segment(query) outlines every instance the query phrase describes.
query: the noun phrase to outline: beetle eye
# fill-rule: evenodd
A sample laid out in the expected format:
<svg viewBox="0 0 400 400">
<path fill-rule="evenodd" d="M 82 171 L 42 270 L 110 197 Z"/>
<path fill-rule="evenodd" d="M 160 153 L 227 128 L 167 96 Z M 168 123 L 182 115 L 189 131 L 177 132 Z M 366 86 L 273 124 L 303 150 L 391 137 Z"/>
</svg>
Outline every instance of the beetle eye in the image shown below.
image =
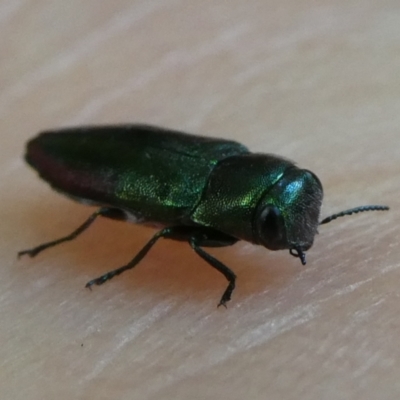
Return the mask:
<svg viewBox="0 0 400 400">
<path fill-rule="evenodd" d="M 263 235 L 273 238 L 277 238 L 277 236 L 281 236 L 280 229 L 280 219 L 281 215 L 280 211 L 277 207 L 273 206 L 267 206 L 263 211 L 261 215 L 261 219 L 263 227 Z"/>
<path fill-rule="evenodd" d="M 259 217 L 257 225 L 258 225 L 258 234 L 263 244 L 267 247 L 271 249 L 276 249 L 283 248 L 286 241 L 283 219 L 280 209 L 273 205 L 269 205 L 264 208 Z"/>
</svg>

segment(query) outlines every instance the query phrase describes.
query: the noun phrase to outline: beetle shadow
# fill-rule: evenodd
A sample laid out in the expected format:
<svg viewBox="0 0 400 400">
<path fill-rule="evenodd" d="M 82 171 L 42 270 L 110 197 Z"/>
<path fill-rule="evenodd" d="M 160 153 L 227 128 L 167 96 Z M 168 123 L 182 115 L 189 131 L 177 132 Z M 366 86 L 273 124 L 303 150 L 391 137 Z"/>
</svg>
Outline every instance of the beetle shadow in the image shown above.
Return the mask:
<svg viewBox="0 0 400 400">
<path fill-rule="evenodd" d="M 119 286 L 122 281 L 130 296 L 135 297 L 135 288 L 161 294 L 176 292 L 179 296 L 200 302 L 204 301 L 205 297 L 215 296 L 216 305 L 227 285 L 226 279 L 203 260 L 195 254 L 187 243 L 161 239 L 134 269 L 112 279 L 107 285 L 118 281 Z M 124 265 L 132 259 L 154 234 L 156 230 L 146 227 L 110 220 L 106 218 L 99 218 L 91 227 L 76 239 L 45 250 L 33 259 L 51 257 L 52 263 L 57 259 L 62 269 L 62 258 L 68 258 L 68 274 L 75 276 L 82 276 L 82 290 L 87 281 L 96 278 L 109 271 Z M 223 248 L 204 249 L 234 271 L 237 276 L 237 283 L 233 298 L 236 302 L 248 296 L 263 292 L 271 286 L 275 288 L 285 285 L 295 272 L 286 257 L 278 257 L 262 247 L 240 242 L 234 246 Z M 69 203 L 61 208 L 41 206 L 35 207 L 35 212 L 24 211 L 24 223 L 32 229 L 38 239 L 19 250 L 39 245 L 45 242 L 57 239 L 70 233 L 84 222 L 96 209 L 91 207 L 81 207 Z M 96 291 L 102 287 L 94 287 Z M 118 286 L 118 293 L 122 287 Z"/>
</svg>

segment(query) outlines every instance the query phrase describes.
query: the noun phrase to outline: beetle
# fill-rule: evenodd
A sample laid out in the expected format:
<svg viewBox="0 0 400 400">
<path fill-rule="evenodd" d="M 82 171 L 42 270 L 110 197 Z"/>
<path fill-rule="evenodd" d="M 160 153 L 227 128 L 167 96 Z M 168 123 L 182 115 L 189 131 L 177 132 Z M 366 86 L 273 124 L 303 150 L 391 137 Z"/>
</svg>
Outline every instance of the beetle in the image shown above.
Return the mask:
<svg viewBox="0 0 400 400">
<path fill-rule="evenodd" d="M 305 253 L 312 245 L 319 225 L 327 223 L 339 217 L 365 211 L 388 210 L 387 206 L 375 205 L 361 206 L 332 215 L 319 222 L 319 217 L 323 194 L 321 182 L 313 172 L 296 167 L 294 163 L 276 155 L 252 153 L 243 145 L 234 141 L 193 135 L 149 125 L 127 124 L 128 125 L 87 126 L 45 131 L 28 142 L 25 159 L 54 189 L 77 201 L 100 207 L 85 222 L 69 235 L 18 253 L 32 257 L 46 249 L 74 239 L 89 227 L 99 216 L 137 223 L 156 223 L 163 227 L 147 243 L 129 263 L 88 282 L 85 287 L 100 285 L 137 265 L 160 238 L 184 241 L 206 262 L 225 276 L 229 283 L 218 304 L 226 307 L 235 287 L 236 276 L 232 270 L 205 251 L 202 247 L 218 247 L 229 246 L 243 240 L 274 250 L 288 249 L 291 255 L 299 258 L 302 264 L 306 264 Z"/>
</svg>

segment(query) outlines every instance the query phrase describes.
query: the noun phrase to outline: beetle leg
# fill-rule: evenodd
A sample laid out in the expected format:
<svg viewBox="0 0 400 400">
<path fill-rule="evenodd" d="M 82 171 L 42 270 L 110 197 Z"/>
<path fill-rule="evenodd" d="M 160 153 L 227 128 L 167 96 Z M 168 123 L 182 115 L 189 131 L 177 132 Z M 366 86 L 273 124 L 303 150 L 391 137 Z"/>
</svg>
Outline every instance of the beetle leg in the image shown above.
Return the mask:
<svg viewBox="0 0 400 400">
<path fill-rule="evenodd" d="M 89 288 L 94 285 L 100 285 L 120 274 L 135 267 L 146 255 L 156 242 L 161 238 L 177 240 L 187 240 L 196 253 L 209 264 L 223 274 L 229 282 L 228 286 L 220 300 L 218 306 L 222 305 L 226 307 L 226 304 L 230 299 L 235 286 L 236 275 L 226 266 L 199 247 L 206 246 L 221 247 L 231 245 L 238 240 L 221 233 L 220 235 L 214 231 L 211 233 L 197 227 L 177 226 L 172 227 L 167 227 L 156 233 L 150 240 L 129 263 L 124 266 L 108 272 L 105 274 L 88 282 L 85 286 Z"/>
<path fill-rule="evenodd" d="M 105 274 L 88 282 L 85 286 L 89 288 L 95 284 L 100 285 L 111 279 L 116 276 L 126 271 L 135 267 L 145 256 L 148 252 L 153 246 L 160 238 L 174 238 L 174 237 L 179 229 L 180 231 L 180 227 L 167 227 L 156 233 L 150 240 L 139 252 L 129 263 L 124 266 L 108 272 Z"/>
<path fill-rule="evenodd" d="M 95 221 L 98 216 L 109 216 L 115 214 L 115 209 L 108 207 L 102 207 L 91 215 L 85 222 L 70 234 L 66 236 L 56 240 L 42 244 L 38 246 L 31 249 L 25 250 L 18 252 L 18 258 L 24 255 L 29 255 L 30 257 L 34 257 L 39 253 L 48 248 L 53 247 L 64 242 L 73 240 L 83 232 Z"/>
<path fill-rule="evenodd" d="M 222 305 L 226 308 L 226 303 L 231 299 L 231 295 L 235 287 L 236 276 L 233 271 L 218 260 L 206 252 L 198 246 L 202 246 L 202 239 L 198 240 L 197 236 L 192 236 L 189 240 L 190 245 L 197 254 L 210 265 L 221 273 L 225 276 L 229 283 L 219 302 L 218 307 Z"/>
</svg>

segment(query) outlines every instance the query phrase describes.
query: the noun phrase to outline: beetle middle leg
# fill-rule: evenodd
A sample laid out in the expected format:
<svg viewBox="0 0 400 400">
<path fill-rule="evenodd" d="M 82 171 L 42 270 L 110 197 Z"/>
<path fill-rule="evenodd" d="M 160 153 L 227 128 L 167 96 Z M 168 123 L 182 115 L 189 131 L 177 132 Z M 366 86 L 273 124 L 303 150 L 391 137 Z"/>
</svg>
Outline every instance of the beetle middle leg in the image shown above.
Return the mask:
<svg viewBox="0 0 400 400">
<path fill-rule="evenodd" d="M 121 274 L 126 271 L 133 268 L 145 257 L 148 252 L 153 246 L 160 238 L 174 238 L 174 235 L 176 235 L 176 230 L 181 227 L 167 227 L 156 233 L 150 240 L 139 252 L 129 263 L 121 267 L 114 270 L 110 271 L 103 275 L 88 282 L 85 287 L 89 288 L 94 285 L 100 285 L 111 279 L 116 276 Z"/>
<path fill-rule="evenodd" d="M 218 306 L 222 305 L 226 307 L 226 302 L 230 300 L 233 291 L 235 287 L 236 274 L 226 266 L 203 250 L 200 246 L 213 247 L 222 247 L 232 245 L 237 242 L 237 239 L 223 233 L 210 228 L 181 226 L 171 226 L 163 229 L 155 234 L 150 240 L 128 264 L 114 270 L 110 271 L 103 275 L 88 282 L 85 286 L 89 288 L 94 285 L 100 285 L 120 274 L 135 267 L 146 255 L 158 240 L 162 238 L 183 241 L 188 241 L 195 252 L 204 260 L 214 268 L 223 274 L 229 282 L 228 286 L 220 300 Z"/>
</svg>

